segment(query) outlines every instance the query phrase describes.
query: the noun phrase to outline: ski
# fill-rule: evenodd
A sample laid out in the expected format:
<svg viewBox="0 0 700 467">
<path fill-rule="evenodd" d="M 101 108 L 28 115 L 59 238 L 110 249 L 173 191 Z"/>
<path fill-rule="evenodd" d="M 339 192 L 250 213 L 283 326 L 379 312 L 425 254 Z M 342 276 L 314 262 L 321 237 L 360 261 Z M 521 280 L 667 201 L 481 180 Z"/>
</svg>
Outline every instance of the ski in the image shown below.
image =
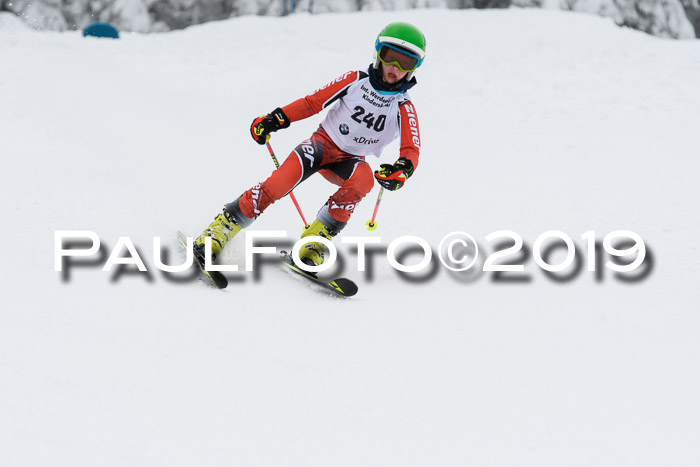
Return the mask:
<svg viewBox="0 0 700 467">
<path fill-rule="evenodd" d="M 194 257 L 194 263 L 198 266 L 202 273 L 202 277 L 204 281 L 215 286 L 220 289 L 226 288 L 228 284 L 228 280 L 226 278 L 221 272 L 215 271 L 206 271 L 201 263 Z M 186 252 L 187 248 L 187 236 L 181 232 L 177 230 L 177 236 L 181 244 Z"/>
<path fill-rule="evenodd" d="M 358 287 L 352 280 L 345 278 L 339 278 L 329 281 L 325 281 L 318 278 L 315 274 L 302 270 L 295 265 L 290 254 L 283 250 L 280 255 L 280 259 L 286 270 L 290 271 L 333 293 L 334 295 L 344 297 L 350 297 L 355 295 L 358 291 Z"/>
</svg>

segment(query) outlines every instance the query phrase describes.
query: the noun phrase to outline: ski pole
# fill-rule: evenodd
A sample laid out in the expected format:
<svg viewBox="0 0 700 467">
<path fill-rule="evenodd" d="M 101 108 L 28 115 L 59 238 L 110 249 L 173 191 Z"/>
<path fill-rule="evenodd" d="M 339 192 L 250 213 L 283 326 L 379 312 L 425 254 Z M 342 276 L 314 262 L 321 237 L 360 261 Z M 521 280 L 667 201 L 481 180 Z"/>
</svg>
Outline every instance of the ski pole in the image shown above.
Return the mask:
<svg viewBox="0 0 700 467">
<path fill-rule="evenodd" d="M 290 191 L 289 195 L 295 206 L 304 224 L 304 228 L 307 229 L 309 228 L 309 224 L 307 223 L 300 207 L 293 193 Z M 265 142 L 271 157 L 277 169 L 280 165 L 269 142 Z"/>
<path fill-rule="evenodd" d="M 372 219 L 366 222 L 368 223 L 366 223 L 368 231 L 373 231 L 377 229 L 377 224 L 375 221 L 384 190 L 384 187 L 381 187 L 379 192 L 378 195 L 373 214 Z"/>
</svg>

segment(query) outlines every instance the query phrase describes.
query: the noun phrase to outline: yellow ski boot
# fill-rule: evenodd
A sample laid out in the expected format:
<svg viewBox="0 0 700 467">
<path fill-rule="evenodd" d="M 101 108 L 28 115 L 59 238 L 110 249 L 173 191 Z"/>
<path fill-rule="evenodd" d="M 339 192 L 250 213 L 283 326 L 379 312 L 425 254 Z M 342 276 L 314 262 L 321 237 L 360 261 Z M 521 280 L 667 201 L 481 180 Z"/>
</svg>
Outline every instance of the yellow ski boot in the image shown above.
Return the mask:
<svg viewBox="0 0 700 467">
<path fill-rule="evenodd" d="M 324 245 L 319 242 L 309 242 L 302 246 L 302 247 L 299 251 L 299 256 L 302 262 L 310 266 L 318 266 L 324 263 Z M 330 231 L 320 220 L 316 219 L 300 237 L 303 238 L 310 236 L 319 236 L 331 240 L 335 233 Z"/>
<path fill-rule="evenodd" d="M 236 234 L 242 230 L 242 227 L 236 223 L 228 213 L 223 213 L 216 216 L 214 221 L 209 226 L 195 241 L 194 246 L 194 253 L 201 264 L 204 264 L 205 250 L 205 237 L 211 237 L 212 263 L 224 248 L 227 242 L 233 238 Z"/>
</svg>

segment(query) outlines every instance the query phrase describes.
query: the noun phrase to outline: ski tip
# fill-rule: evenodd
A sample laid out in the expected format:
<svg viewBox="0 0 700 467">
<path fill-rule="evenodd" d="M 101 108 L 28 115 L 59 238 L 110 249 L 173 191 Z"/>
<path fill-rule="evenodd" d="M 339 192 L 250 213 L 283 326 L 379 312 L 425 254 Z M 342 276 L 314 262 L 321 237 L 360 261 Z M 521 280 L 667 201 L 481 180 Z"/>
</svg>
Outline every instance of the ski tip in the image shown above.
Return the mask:
<svg viewBox="0 0 700 467">
<path fill-rule="evenodd" d="M 343 278 L 339 278 L 334 280 L 331 284 L 337 289 L 342 296 L 346 297 L 350 297 L 356 295 L 358 291 L 358 286 L 354 282 L 349 279 Z"/>
<path fill-rule="evenodd" d="M 356 295 L 358 291 L 358 287 L 352 280 L 344 278 L 338 278 L 330 281 L 321 279 L 314 273 L 305 271 L 297 267 L 294 263 L 290 254 L 285 251 L 280 251 L 280 257 L 282 264 L 286 266 L 286 269 L 310 281 L 327 290 L 330 290 L 335 296 L 347 298 Z"/>
<path fill-rule="evenodd" d="M 206 274 L 209 278 L 218 289 L 225 289 L 228 285 L 228 281 L 226 277 L 220 273 L 211 271 Z"/>
</svg>

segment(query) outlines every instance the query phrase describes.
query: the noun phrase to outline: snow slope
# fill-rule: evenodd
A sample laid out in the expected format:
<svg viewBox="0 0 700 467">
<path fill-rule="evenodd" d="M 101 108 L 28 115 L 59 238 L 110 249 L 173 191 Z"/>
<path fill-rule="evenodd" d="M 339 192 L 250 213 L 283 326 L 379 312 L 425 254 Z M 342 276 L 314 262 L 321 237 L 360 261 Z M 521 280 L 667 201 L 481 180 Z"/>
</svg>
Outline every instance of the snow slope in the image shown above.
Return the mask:
<svg viewBox="0 0 700 467">
<path fill-rule="evenodd" d="M 560 12 L 511 9 L 506 11 L 440 10 L 266 18 L 246 17 L 159 35 L 125 34 L 119 41 L 84 39 L 77 33 L 38 33 L 6 20 L 0 23 L 0 156 L 2 160 L 2 223 L 8 258 L 0 277 L 0 457 L 3 466 L 379 465 L 578 466 L 696 466 L 700 461 L 698 265 L 697 110 L 700 106 L 700 43 L 661 40 L 616 26 L 604 19 Z M 386 193 L 378 217 L 383 246 L 403 235 L 423 236 L 435 248 L 450 231 L 467 231 L 489 252 L 485 235 L 505 228 L 519 233 L 530 247 L 540 233 L 555 229 L 567 232 L 582 249 L 581 233 L 629 229 L 641 235 L 654 255 L 648 278 L 627 284 L 605 270 L 600 281 L 586 269 L 566 284 L 551 281 L 527 258 L 527 283 L 494 283 L 492 273 L 453 275 L 439 264 L 434 275 L 422 281 L 403 280 L 379 254 L 370 277 L 353 269 L 355 257 L 347 252 L 346 275 L 358 281 L 360 292 L 353 300 L 339 300 L 314 292 L 267 263 L 256 280 L 250 273 L 231 274 L 232 286 L 221 292 L 200 283 L 170 281 L 154 268 L 152 238 L 159 235 L 177 260 L 175 230 L 198 234 L 225 204 L 268 175 L 273 166 L 265 150 L 252 143 L 247 129 L 253 117 L 293 101 L 346 71 L 367 66 L 376 31 L 394 19 L 414 22 L 427 33 L 429 53 L 412 94 L 420 117 L 423 149 L 420 167 L 401 192 Z M 71 268 L 68 281 L 54 269 L 54 231 L 89 230 L 98 233 L 108 255 L 120 236 L 131 237 L 152 273 L 117 275 L 100 271 L 105 258 L 89 267 Z M 254 230 L 288 230 L 290 241 L 302 228 L 289 199 L 274 204 L 253 226 Z M 335 189 L 318 176 L 294 190 L 309 218 Z M 313 131 L 321 118 L 315 117 L 274 135 L 271 143 L 281 157 Z M 377 189 L 358 208 L 343 236 L 365 236 Z M 224 254 L 225 263 L 244 265 L 242 236 Z M 380 162 L 394 162 L 394 145 Z"/>
</svg>

